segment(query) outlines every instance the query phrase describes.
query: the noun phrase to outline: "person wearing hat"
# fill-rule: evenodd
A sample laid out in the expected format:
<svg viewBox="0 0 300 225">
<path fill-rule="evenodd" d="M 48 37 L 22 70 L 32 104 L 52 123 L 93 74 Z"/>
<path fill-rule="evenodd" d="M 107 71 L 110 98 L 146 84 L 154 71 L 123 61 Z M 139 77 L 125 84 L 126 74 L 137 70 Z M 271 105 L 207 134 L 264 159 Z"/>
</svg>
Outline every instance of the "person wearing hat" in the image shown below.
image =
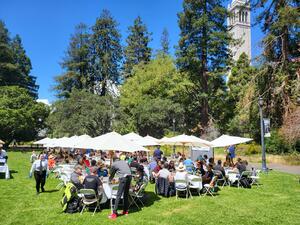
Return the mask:
<svg viewBox="0 0 300 225">
<path fill-rule="evenodd" d="M 35 161 L 32 165 L 31 170 L 29 176 L 31 178 L 33 173 L 36 183 L 36 193 L 39 194 L 41 187 L 41 191 L 43 192 L 45 191 L 44 187 L 46 180 L 46 176 L 48 167 L 48 163 L 45 159 L 43 154 L 39 154 L 39 159 Z"/>
<path fill-rule="evenodd" d="M 175 187 L 177 187 L 176 182 L 176 180 L 185 180 L 187 183 L 188 179 L 188 175 L 186 171 L 186 169 L 183 163 L 180 163 L 178 167 L 177 166 L 177 170 L 174 178 L 175 182 Z M 179 185 L 182 187 L 182 184 Z"/>
</svg>

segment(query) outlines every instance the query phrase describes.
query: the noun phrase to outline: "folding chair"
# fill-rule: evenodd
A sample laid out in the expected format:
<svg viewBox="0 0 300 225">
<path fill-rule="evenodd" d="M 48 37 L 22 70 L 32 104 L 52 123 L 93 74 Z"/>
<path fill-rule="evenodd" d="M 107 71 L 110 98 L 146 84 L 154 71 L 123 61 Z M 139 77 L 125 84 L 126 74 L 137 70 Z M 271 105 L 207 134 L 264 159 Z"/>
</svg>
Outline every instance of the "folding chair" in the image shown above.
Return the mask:
<svg viewBox="0 0 300 225">
<path fill-rule="evenodd" d="M 143 183 L 139 190 L 137 192 L 130 190 L 129 195 L 131 199 L 131 203 L 130 203 L 129 207 L 133 204 L 139 209 L 141 209 L 138 204 L 138 202 L 140 202 L 143 208 L 144 206 L 144 205 L 141 199 L 144 197 L 145 191 L 147 184 L 148 183 Z"/>
<path fill-rule="evenodd" d="M 189 184 L 189 189 L 196 189 L 199 196 L 201 196 L 201 194 L 200 193 L 203 187 L 202 182 L 202 178 L 200 177 L 195 178 L 197 177 L 193 178 L 192 178 Z"/>
<path fill-rule="evenodd" d="M 215 190 L 213 189 L 218 187 L 217 185 L 217 181 L 218 177 L 216 176 L 214 176 L 212 180 L 213 183 L 214 181 L 214 185 L 212 187 L 211 184 L 204 184 L 204 188 L 205 192 L 204 190 L 204 195 L 208 195 L 208 194 L 212 196 L 213 198 L 214 196 L 213 191 Z"/>
<path fill-rule="evenodd" d="M 253 174 L 250 176 L 251 180 L 251 185 L 257 185 L 258 188 L 259 186 L 259 177 L 260 179 L 259 175 L 261 171 L 262 170 L 255 170 L 255 174 Z"/>
<path fill-rule="evenodd" d="M 93 217 L 98 207 L 100 211 L 100 208 L 99 199 L 96 193 L 93 189 L 81 189 L 79 193 L 82 195 L 82 199 L 83 207 L 81 211 L 81 215 L 82 214 L 85 208 L 91 206 L 91 205 L 96 203 L 96 206 L 94 210 L 93 215 Z"/>
<path fill-rule="evenodd" d="M 245 178 L 248 179 L 249 179 L 252 174 L 252 171 L 243 171 L 242 173 L 238 178 L 238 189 L 241 185 L 241 179 Z"/>
<path fill-rule="evenodd" d="M 222 182 L 222 187 L 221 185 L 222 189 L 225 185 L 230 185 L 227 180 L 226 177 L 225 178 L 220 170 L 213 170 L 214 176 L 217 176 L 218 177 L 217 182 Z"/>
<path fill-rule="evenodd" d="M 186 194 L 186 200 L 188 197 L 189 191 L 188 186 L 188 182 L 185 180 L 178 180 L 180 179 L 176 180 L 175 178 L 175 185 L 176 195 L 176 199 L 178 199 L 178 192 L 185 192 Z"/>
<path fill-rule="evenodd" d="M 62 172 L 62 173 L 59 174 L 60 178 L 59 176 L 59 180 L 61 180 L 61 181 L 56 187 L 56 189 L 60 190 L 67 185 L 67 184 L 70 180 L 67 174 Z"/>
</svg>

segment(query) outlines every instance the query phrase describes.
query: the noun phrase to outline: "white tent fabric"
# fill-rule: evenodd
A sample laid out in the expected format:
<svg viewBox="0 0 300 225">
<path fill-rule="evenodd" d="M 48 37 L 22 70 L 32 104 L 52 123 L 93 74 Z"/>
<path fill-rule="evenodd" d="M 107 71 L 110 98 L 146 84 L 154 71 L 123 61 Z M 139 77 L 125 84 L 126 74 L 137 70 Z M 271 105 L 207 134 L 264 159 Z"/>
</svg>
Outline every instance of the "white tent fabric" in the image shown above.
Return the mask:
<svg viewBox="0 0 300 225">
<path fill-rule="evenodd" d="M 143 139 L 143 137 L 133 132 L 129 133 L 125 135 L 123 135 L 123 137 L 130 141 L 135 141 Z"/>
<path fill-rule="evenodd" d="M 42 144 L 40 145 L 47 144 L 51 139 L 47 137 L 45 138 L 44 138 L 38 141 L 34 142 L 34 144 Z"/>
<path fill-rule="evenodd" d="M 88 149 L 90 148 L 90 143 L 91 143 L 93 138 L 88 135 L 83 135 L 79 136 L 75 143 L 74 142 L 73 148 L 77 148 Z"/>
<path fill-rule="evenodd" d="M 164 138 L 160 140 L 160 143 L 163 145 L 175 145 L 192 146 L 205 147 L 209 147 L 213 145 L 208 141 L 201 139 L 191 135 L 191 136 L 183 134 L 170 138 Z"/>
<path fill-rule="evenodd" d="M 148 135 L 144 137 L 144 139 L 154 141 L 158 143 L 159 141 L 160 140 L 149 135 Z"/>
<path fill-rule="evenodd" d="M 58 145 L 59 139 L 57 138 L 52 138 L 54 139 L 50 139 L 46 142 L 48 143 L 43 144 L 44 147 L 50 147 L 51 148 L 58 147 Z"/>
<path fill-rule="evenodd" d="M 225 147 L 227 146 L 239 144 L 248 142 L 254 140 L 250 138 L 244 138 L 235 136 L 223 135 L 218 138 L 212 141 L 213 147 Z"/>
<path fill-rule="evenodd" d="M 132 132 L 130 133 L 129 133 L 125 135 L 123 135 L 123 137 L 130 141 L 135 143 L 141 146 L 153 146 L 160 145 L 157 142 L 152 140 L 146 139 L 143 137 L 133 132 Z"/>
<path fill-rule="evenodd" d="M 117 151 L 127 152 L 144 151 L 149 151 L 149 150 L 137 144 L 126 139 L 126 138 L 119 134 L 115 132 L 111 132 L 92 139 L 91 146 L 91 148 L 98 150 L 105 150 L 110 151 L 108 150 Z"/>
</svg>

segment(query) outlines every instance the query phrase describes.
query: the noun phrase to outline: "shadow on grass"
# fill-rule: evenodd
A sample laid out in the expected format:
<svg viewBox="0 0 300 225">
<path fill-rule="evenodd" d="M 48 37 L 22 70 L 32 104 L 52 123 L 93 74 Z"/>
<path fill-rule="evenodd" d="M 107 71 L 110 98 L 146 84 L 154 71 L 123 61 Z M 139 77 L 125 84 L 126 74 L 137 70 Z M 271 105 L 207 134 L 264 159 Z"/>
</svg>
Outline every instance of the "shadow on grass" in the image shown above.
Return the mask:
<svg viewBox="0 0 300 225">
<path fill-rule="evenodd" d="M 14 179 L 13 175 L 14 173 L 18 173 L 18 171 L 12 170 L 9 171 L 10 177 L 10 179 Z M 5 179 L 5 173 L 0 173 L 0 179 Z"/>
<path fill-rule="evenodd" d="M 52 190 L 46 190 L 43 192 L 41 193 L 49 193 L 58 192 L 60 190 L 54 189 Z"/>
</svg>

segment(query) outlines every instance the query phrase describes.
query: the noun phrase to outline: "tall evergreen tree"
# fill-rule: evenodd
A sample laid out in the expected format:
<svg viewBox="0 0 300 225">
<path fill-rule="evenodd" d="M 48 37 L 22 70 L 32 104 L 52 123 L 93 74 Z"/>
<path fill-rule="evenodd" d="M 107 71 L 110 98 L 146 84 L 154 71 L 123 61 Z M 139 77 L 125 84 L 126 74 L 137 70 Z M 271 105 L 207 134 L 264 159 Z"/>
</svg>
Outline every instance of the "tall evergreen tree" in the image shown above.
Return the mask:
<svg viewBox="0 0 300 225">
<path fill-rule="evenodd" d="M 35 83 L 35 77 L 30 75 L 31 67 L 31 63 L 22 45 L 21 38 L 17 35 L 13 40 L 9 37 L 9 33 L 3 21 L 0 21 L 0 86 L 9 86 L 16 85 L 24 88 L 28 90 L 31 96 L 37 98 L 37 91 L 38 87 Z"/>
<path fill-rule="evenodd" d="M 24 88 L 28 90 L 29 93 L 32 97 L 37 98 L 38 96 L 38 87 L 36 84 L 36 77 L 30 74 L 32 67 L 31 62 L 29 58 L 26 54 L 24 47 L 23 48 L 21 37 L 17 34 L 13 39 L 11 44 L 14 56 L 14 64 L 17 65 L 21 73 L 22 79 L 24 83 L 20 83 L 19 86 Z"/>
<path fill-rule="evenodd" d="M 102 96 L 106 95 L 108 89 L 108 85 L 112 83 L 114 84 L 120 82 L 120 67 L 122 59 L 122 48 L 120 43 L 121 35 L 117 28 L 117 22 L 113 18 L 108 10 L 103 10 L 99 18 L 98 17 L 95 24 L 92 28 L 93 33 L 91 37 L 91 68 L 92 74 L 91 76 L 94 83 L 95 87 L 94 91 Z"/>
<path fill-rule="evenodd" d="M 88 31 L 88 28 L 85 24 L 81 23 L 75 27 L 75 33 L 71 37 L 69 46 L 66 55 L 61 64 L 63 69 L 67 72 L 55 78 L 57 83 L 55 89 L 58 93 L 58 96 L 63 97 L 69 97 L 70 93 L 71 93 L 72 89 L 86 89 L 92 92 L 94 86 L 91 82 L 89 75 L 90 75 L 89 66 L 89 55 L 90 39 L 90 35 Z"/>
<path fill-rule="evenodd" d="M 170 43 L 168 30 L 165 27 L 164 30 L 163 30 L 160 42 L 161 42 L 161 52 L 166 55 L 170 54 L 169 53 L 169 47 Z"/>
<path fill-rule="evenodd" d="M 151 55 L 151 49 L 148 45 L 151 40 L 151 33 L 149 33 L 146 26 L 142 21 L 140 16 L 139 16 L 134 20 L 134 24 L 128 28 L 129 32 L 129 35 L 126 40 L 127 44 L 127 46 L 125 49 L 125 54 L 124 73 L 124 77 L 127 78 L 131 76 L 131 74 L 133 66 L 143 62 L 145 63 L 150 61 Z"/>
<path fill-rule="evenodd" d="M 225 86 L 222 77 L 225 73 L 230 61 L 230 56 L 229 45 L 231 41 L 231 36 L 228 31 L 225 21 L 228 16 L 228 11 L 222 5 L 222 0 L 183 0 L 183 12 L 179 13 L 179 26 L 181 31 L 180 35 L 179 46 L 177 54 L 178 58 L 177 63 L 181 71 L 187 72 L 194 83 L 195 87 L 191 92 L 190 113 L 194 114 L 188 118 L 197 118 L 192 121 L 186 121 L 192 126 L 196 127 L 202 134 L 208 126 L 211 118 L 217 122 L 225 118 L 220 109 L 223 105 Z"/>
<path fill-rule="evenodd" d="M 266 104 L 264 111 L 269 118 L 270 116 L 272 123 L 272 127 L 281 127 L 284 117 L 288 115 L 291 110 L 296 104 L 297 97 L 300 97 L 299 90 L 299 85 L 300 79 L 297 70 L 300 65 L 299 59 L 300 55 L 299 49 L 300 29 L 300 10 L 299 12 L 300 2 L 296 0 L 272 0 L 268 1 L 264 0 L 256 0 L 253 5 L 257 7 L 262 7 L 261 12 L 256 19 L 259 24 L 262 24 L 262 30 L 265 34 L 263 41 L 264 50 L 263 54 L 265 62 L 264 63 L 260 75 L 257 79 L 258 93 L 263 96 Z"/>
</svg>

